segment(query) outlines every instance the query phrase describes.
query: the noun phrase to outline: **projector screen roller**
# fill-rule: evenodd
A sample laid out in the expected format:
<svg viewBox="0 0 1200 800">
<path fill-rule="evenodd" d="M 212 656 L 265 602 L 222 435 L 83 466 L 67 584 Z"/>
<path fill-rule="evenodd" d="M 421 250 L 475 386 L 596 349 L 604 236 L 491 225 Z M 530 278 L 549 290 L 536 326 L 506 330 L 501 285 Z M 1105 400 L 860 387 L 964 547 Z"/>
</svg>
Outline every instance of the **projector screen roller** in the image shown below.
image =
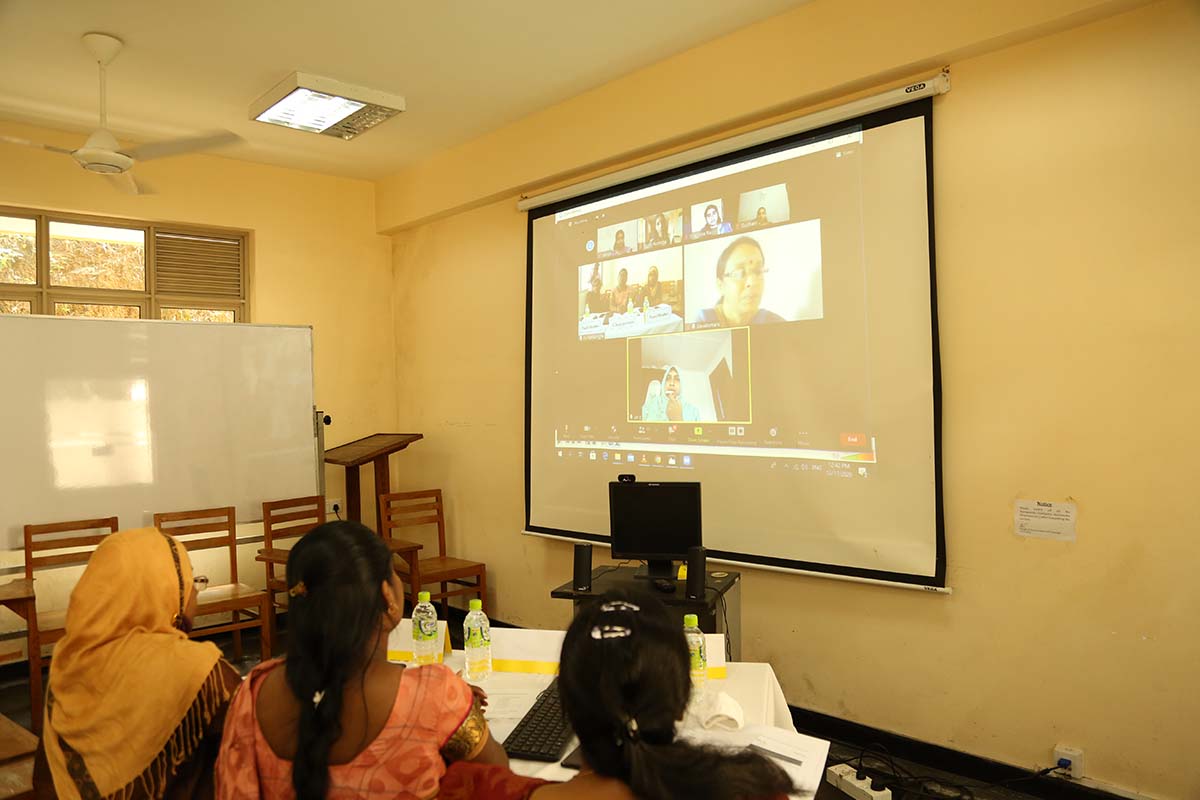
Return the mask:
<svg viewBox="0 0 1200 800">
<path fill-rule="evenodd" d="M 946 585 L 940 490 L 936 311 L 932 261 L 931 100 L 922 100 L 538 209 L 530 212 L 526 455 L 527 531 L 603 542 L 609 537 L 607 482 L 630 472 L 640 481 L 698 481 L 703 485 L 703 540 L 711 558 L 935 587 Z"/>
</svg>

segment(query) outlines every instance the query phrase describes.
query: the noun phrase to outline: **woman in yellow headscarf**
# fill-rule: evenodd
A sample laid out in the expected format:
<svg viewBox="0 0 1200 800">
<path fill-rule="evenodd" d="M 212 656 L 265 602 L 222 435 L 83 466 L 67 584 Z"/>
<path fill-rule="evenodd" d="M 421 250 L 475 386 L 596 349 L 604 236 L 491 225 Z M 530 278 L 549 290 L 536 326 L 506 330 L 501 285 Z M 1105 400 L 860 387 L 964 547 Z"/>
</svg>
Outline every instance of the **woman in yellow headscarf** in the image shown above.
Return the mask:
<svg viewBox="0 0 1200 800">
<path fill-rule="evenodd" d="M 183 545 L 155 528 L 119 532 L 106 538 L 92 555 L 69 601 L 65 633 L 52 658 L 46 699 L 43 740 L 35 762 L 35 795 L 75 800 L 212 797 L 211 771 L 219 747 L 228 700 L 241 678 L 213 644 L 190 641 L 187 636 L 197 606 L 190 559 Z"/>
</svg>

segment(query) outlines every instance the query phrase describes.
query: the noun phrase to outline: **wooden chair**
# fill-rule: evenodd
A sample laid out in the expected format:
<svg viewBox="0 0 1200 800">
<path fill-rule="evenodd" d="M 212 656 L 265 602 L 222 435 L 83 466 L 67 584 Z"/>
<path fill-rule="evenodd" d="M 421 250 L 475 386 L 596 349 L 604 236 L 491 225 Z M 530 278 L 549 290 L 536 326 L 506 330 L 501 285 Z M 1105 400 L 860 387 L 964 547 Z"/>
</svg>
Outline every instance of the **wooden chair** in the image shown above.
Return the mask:
<svg viewBox="0 0 1200 800">
<path fill-rule="evenodd" d="M 259 550 L 256 560 L 265 563 L 266 579 L 266 591 L 270 596 L 269 610 L 270 624 L 274 631 L 276 610 L 287 610 L 286 566 L 290 548 L 294 542 L 285 549 L 277 546 L 281 540 L 297 539 L 326 521 L 325 500 L 323 495 L 263 502 L 263 515 L 264 547 Z"/>
<path fill-rule="evenodd" d="M 197 627 L 190 634 L 192 638 L 232 631 L 235 661 L 243 658 L 241 631 L 258 627 L 261 635 L 261 660 L 266 661 L 272 657 L 270 618 L 271 597 L 266 593 L 239 582 L 236 535 L 236 514 L 234 506 L 177 512 L 159 513 L 154 514 L 154 526 L 177 539 L 190 552 L 218 548 L 227 549 L 229 558 L 229 583 L 210 585 L 198 594 L 197 618 L 214 615 L 231 615 L 231 622 Z M 243 613 L 248 613 L 250 618 L 242 619 Z"/>
<path fill-rule="evenodd" d="M 484 563 L 448 557 L 446 551 L 444 506 L 440 489 L 384 494 L 379 497 L 381 535 L 401 560 L 397 570 L 407 586 L 412 604 L 416 605 L 418 593 L 424 585 L 440 584 L 440 592 L 431 592 L 430 600 L 441 600 L 443 619 L 448 613 L 448 597 L 477 594 L 487 612 L 486 567 Z M 422 558 L 417 555 L 417 547 L 414 543 L 395 538 L 394 533 L 398 528 L 418 528 L 427 525 L 437 525 L 438 555 Z M 448 589 L 451 583 L 463 588 Z M 474 577 L 474 583 L 467 582 Z"/>
<path fill-rule="evenodd" d="M 0 715 L 0 798 L 15 800 L 34 797 L 32 781 L 33 763 L 39 738 L 5 716 Z"/>
<path fill-rule="evenodd" d="M 118 517 L 111 517 L 47 524 L 24 525 L 25 580 L 33 582 L 36 571 L 86 564 L 94 550 L 106 536 L 118 530 Z M 34 613 L 29 614 L 27 625 L 30 691 L 32 703 L 31 721 L 34 732 L 41 732 L 43 705 L 42 668 L 41 647 L 55 643 L 65 635 L 66 609 L 37 612 L 35 599 Z M 96 531 L 106 531 L 102 533 L 80 534 Z"/>
</svg>

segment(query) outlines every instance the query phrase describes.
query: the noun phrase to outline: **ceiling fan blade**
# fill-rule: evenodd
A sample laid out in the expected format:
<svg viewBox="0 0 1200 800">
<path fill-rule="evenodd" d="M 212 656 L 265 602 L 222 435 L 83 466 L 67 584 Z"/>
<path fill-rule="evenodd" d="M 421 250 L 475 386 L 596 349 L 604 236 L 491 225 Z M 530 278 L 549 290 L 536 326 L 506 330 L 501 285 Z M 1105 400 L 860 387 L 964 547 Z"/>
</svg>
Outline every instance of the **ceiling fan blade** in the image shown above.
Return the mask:
<svg viewBox="0 0 1200 800">
<path fill-rule="evenodd" d="M 201 150 L 209 149 L 231 144 L 242 141 L 241 137 L 229 131 L 217 131 L 198 136 L 150 143 L 139 146 L 124 152 L 130 157 L 138 161 L 142 161 L 173 156 Z"/>
<path fill-rule="evenodd" d="M 0 136 L 0 141 L 17 145 L 30 146 L 58 153 L 62 153 L 68 155 L 72 154 L 72 150 L 51 145 L 35 142 L 17 137 L 5 136 Z"/>
<path fill-rule="evenodd" d="M 155 193 L 151 187 L 143 182 L 139 181 L 133 176 L 132 172 L 127 171 L 123 173 L 104 175 L 111 185 L 119 191 L 127 194 L 138 195 L 147 195 Z"/>
</svg>

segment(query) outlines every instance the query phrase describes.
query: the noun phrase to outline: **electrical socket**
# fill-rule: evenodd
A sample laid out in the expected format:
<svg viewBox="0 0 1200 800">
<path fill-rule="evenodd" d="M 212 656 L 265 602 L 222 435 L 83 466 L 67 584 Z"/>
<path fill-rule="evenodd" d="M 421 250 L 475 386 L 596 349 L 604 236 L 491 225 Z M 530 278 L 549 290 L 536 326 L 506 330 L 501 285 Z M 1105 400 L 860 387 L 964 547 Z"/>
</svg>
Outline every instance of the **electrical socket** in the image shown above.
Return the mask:
<svg viewBox="0 0 1200 800">
<path fill-rule="evenodd" d="M 857 770 L 848 764 L 840 764 L 826 768 L 826 780 L 843 793 L 857 800 L 892 800 L 892 792 L 887 788 L 877 790 L 870 788 L 871 781 L 869 777 L 857 778 Z"/>
<path fill-rule="evenodd" d="M 1066 759 L 1071 762 L 1069 772 L 1069 776 L 1074 779 L 1079 779 L 1084 777 L 1084 751 L 1080 748 L 1059 744 L 1054 747 L 1054 763 L 1057 764 L 1060 759 Z"/>
<path fill-rule="evenodd" d="M 326 499 L 326 515 L 339 515 L 343 507 L 341 499 Z"/>
</svg>

